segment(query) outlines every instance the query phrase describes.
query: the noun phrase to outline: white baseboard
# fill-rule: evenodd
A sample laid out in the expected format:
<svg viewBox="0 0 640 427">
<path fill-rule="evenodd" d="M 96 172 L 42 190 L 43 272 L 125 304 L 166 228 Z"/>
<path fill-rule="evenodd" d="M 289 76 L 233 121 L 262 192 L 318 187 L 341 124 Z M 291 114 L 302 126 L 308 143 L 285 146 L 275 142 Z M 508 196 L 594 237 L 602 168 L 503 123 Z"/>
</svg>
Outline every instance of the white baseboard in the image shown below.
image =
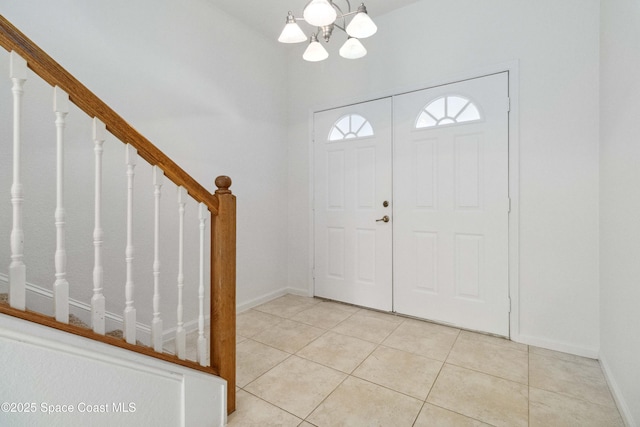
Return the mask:
<svg viewBox="0 0 640 427">
<path fill-rule="evenodd" d="M 516 342 L 561 352 L 594 359 L 598 359 L 599 353 L 599 349 L 595 348 L 583 347 L 565 343 L 527 335 L 519 334 L 516 340 L 513 336 L 512 339 Z"/>
<path fill-rule="evenodd" d="M 236 305 L 236 311 L 238 314 L 257 306 L 282 296 L 288 293 L 288 288 L 283 288 L 278 290 L 250 300 Z"/>
<path fill-rule="evenodd" d="M 163 330 L 163 342 L 166 343 L 170 341 L 175 339 L 175 335 L 177 328 L 177 326 L 171 328 Z M 198 330 L 198 319 L 195 319 L 188 322 L 184 322 L 183 327 L 187 334 L 194 332 Z M 210 316 L 205 316 L 204 322 L 205 326 L 205 332 L 210 326 Z"/>
<path fill-rule="evenodd" d="M 285 287 L 261 296 L 242 303 L 237 304 L 236 309 L 237 313 L 241 313 L 259 305 L 263 304 L 270 301 L 285 295 L 289 294 L 306 297 L 311 297 L 314 295 L 310 295 L 308 290 L 305 290 L 297 288 Z"/>
<path fill-rule="evenodd" d="M 621 392 L 616 380 L 612 374 L 606 358 L 601 356 L 599 361 L 606 380 L 612 393 L 614 399 L 625 424 L 628 427 L 637 427 L 640 425 L 634 420 L 629 406 Z"/>
<path fill-rule="evenodd" d="M 310 290 L 297 288 L 288 287 L 286 288 L 285 288 L 287 293 L 300 296 L 307 297 L 313 297 L 313 293 Z"/>
</svg>

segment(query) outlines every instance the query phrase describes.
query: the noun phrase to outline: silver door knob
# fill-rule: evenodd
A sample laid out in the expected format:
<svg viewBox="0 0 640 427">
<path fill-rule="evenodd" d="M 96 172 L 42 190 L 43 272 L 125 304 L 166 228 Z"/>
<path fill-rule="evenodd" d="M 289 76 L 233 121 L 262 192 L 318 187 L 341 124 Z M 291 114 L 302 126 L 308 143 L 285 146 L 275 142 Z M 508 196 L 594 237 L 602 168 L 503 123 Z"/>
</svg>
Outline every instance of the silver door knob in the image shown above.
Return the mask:
<svg viewBox="0 0 640 427">
<path fill-rule="evenodd" d="M 388 215 L 386 215 L 381 218 L 382 219 L 377 219 L 376 222 L 382 221 L 386 223 L 390 221 L 390 219 Z"/>
</svg>

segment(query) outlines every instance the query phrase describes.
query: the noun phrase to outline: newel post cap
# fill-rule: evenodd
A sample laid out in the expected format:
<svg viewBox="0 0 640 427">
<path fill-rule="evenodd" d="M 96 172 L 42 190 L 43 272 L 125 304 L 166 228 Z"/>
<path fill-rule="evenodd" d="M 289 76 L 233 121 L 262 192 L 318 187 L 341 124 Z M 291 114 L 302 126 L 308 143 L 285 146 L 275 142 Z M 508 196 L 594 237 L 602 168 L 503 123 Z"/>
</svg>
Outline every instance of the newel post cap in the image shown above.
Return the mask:
<svg viewBox="0 0 640 427">
<path fill-rule="evenodd" d="M 227 176 L 218 176 L 215 180 L 215 184 L 218 189 L 214 192 L 217 194 L 230 194 L 232 190 L 229 190 L 230 185 L 231 187 L 232 182 L 231 178 Z"/>
</svg>

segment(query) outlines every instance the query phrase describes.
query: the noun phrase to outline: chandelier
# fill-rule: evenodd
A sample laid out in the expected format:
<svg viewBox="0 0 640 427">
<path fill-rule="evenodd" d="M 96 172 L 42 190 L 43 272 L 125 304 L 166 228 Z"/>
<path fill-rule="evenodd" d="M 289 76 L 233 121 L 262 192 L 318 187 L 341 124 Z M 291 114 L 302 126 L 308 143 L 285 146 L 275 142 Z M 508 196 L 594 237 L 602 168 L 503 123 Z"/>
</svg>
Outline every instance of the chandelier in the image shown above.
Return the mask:
<svg viewBox="0 0 640 427">
<path fill-rule="evenodd" d="M 309 44 L 303 55 L 303 59 L 313 62 L 322 61 L 330 55 L 318 40 L 320 36 L 328 43 L 335 27 L 346 33 L 347 39 L 338 52 L 343 58 L 353 59 L 360 58 L 366 55 L 367 51 L 360 40 L 376 33 L 377 27 L 368 15 L 364 2 L 353 12 L 349 0 L 343 0 L 346 4 L 348 9 L 346 13 L 331 0 L 310 0 L 305 7 L 301 18 L 296 18 L 290 10 L 286 19 L 286 25 L 277 41 L 284 43 L 300 43 L 308 40 Z M 308 38 L 296 21 L 304 21 L 317 29 Z M 351 20 L 347 23 L 347 19 L 352 16 Z"/>
</svg>

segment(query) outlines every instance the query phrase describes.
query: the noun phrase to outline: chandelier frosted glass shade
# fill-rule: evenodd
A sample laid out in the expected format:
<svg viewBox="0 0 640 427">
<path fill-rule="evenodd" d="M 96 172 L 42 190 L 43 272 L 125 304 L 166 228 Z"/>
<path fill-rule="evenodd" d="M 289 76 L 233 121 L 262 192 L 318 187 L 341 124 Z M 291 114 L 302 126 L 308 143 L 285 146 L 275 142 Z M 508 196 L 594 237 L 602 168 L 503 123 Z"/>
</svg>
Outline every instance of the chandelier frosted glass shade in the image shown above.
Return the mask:
<svg viewBox="0 0 640 427">
<path fill-rule="evenodd" d="M 306 22 L 314 26 L 323 27 L 331 24 L 337 19 L 337 12 L 328 0 L 312 0 L 305 8 L 303 11 L 303 16 Z"/>
<path fill-rule="evenodd" d="M 310 39 L 310 43 L 305 51 L 303 55 L 303 59 L 307 61 L 313 62 L 317 62 L 326 59 L 329 55 L 325 48 L 318 42 L 317 35 L 313 34 Z"/>
<path fill-rule="evenodd" d="M 349 59 L 355 59 L 360 58 L 366 55 L 367 50 L 357 38 L 349 37 L 348 39 L 340 49 L 339 52 L 342 57 Z"/>
<path fill-rule="evenodd" d="M 358 12 L 347 26 L 346 29 L 347 34 L 353 37 L 361 39 L 366 38 L 371 36 L 377 32 L 377 27 L 371 19 L 366 12 L 366 8 L 362 5 L 358 8 Z"/>
<path fill-rule="evenodd" d="M 284 43 L 296 43 L 303 42 L 307 40 L 306 36 L 302 30 L 296 22 L 292 12 L 288 13 L 286 24 L 279 37 L 277 41 Z"/>
</svg>

